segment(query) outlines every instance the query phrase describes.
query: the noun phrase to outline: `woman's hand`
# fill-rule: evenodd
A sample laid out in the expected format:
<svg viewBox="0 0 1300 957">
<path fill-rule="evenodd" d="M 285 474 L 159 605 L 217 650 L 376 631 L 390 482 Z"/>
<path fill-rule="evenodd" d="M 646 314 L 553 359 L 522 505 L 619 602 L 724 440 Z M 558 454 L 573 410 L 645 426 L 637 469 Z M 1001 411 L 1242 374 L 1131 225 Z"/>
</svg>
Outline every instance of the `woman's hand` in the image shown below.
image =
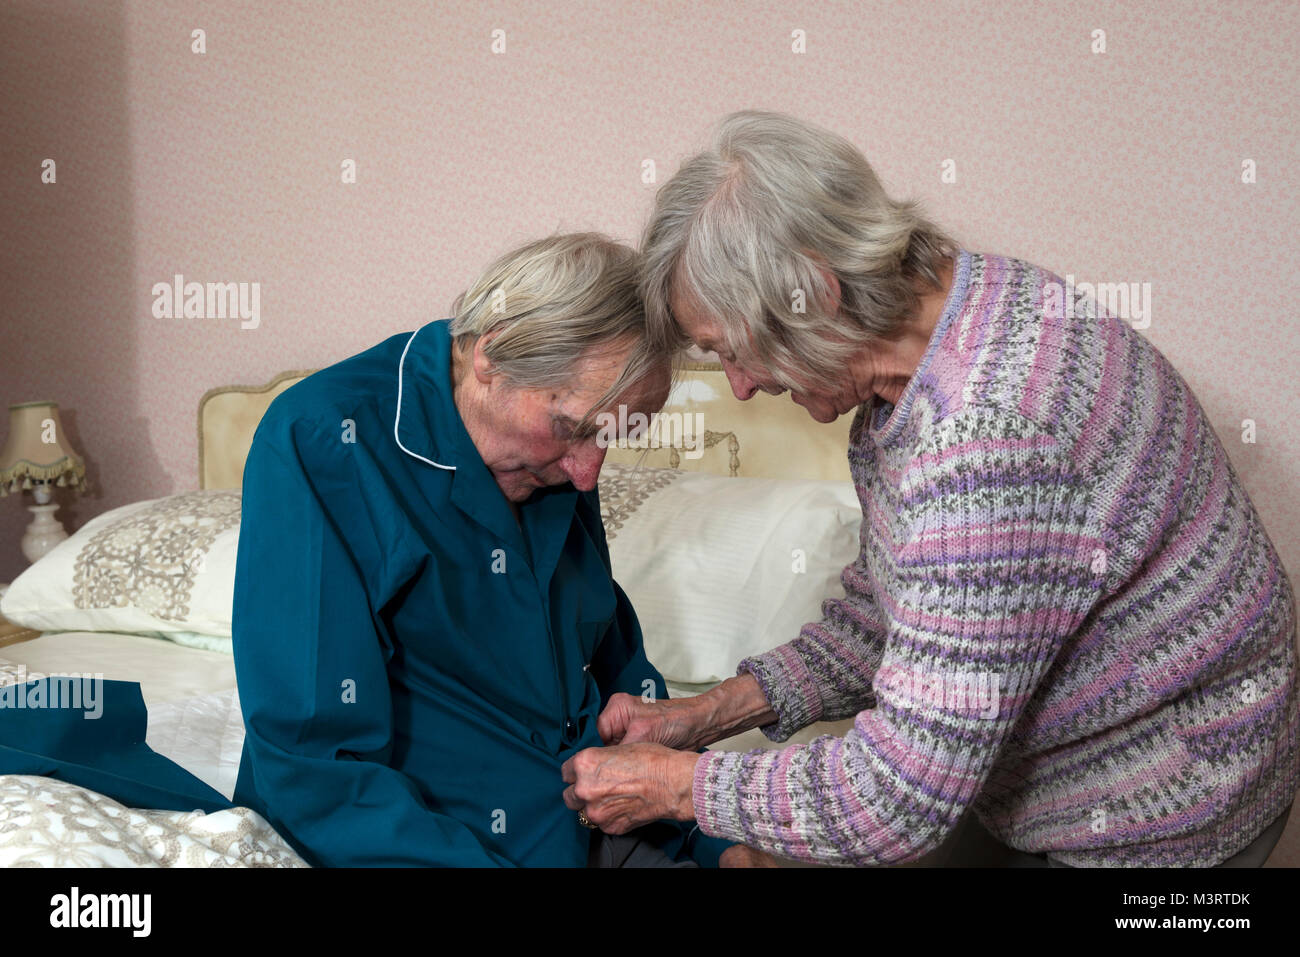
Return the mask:
<svg viewBox="0 0 1300 957">
<path fill-rule="evenodd" d="M 561 770 L 563 779 L 568 785 L 563 794 L 564 803 L 572 810 L 585 812 L 587 819 L 606 833 L 622 834 L 659 819 L 692 820 L 695 816 L 692 796 L 694 772 L 700 754 L 676 751 L 655 743 L 640 742 L 609 747 L 584 749 L 565 762 Z"/>
<path fill-rule="evenodd" d="M 724 850 L 719 859 L 719 867 L 726 868 L 760 867 L 773 868 L 780 866 L 776 859 L 767 853 L 742 844 L 735 844 Z"/>
<path fill-rule="evenodd" d="M 597 720 L 597 730 L 606 745 L 630 744 L 637 742 L 651 742 L 676 750 L 693 749 L 700 730 L 701 710 L 698 705 L 698 699 L 690 698 L 646 701 L 640 697 L 624 693 L 616 693 L 611 696 Z"/>
<path fill-rule="evenodd" d="M 650 701 L 625 693 L 613 694 L 598 718 L 597 730 L 605 744 L 615 745 L 646 741 L 681 750 L 694 750 L 747 730 L 776 722 L 777 715 L 770 707 L 757 680 L 749 673 L 728 680 L 696 697 Z"/>
</svg>

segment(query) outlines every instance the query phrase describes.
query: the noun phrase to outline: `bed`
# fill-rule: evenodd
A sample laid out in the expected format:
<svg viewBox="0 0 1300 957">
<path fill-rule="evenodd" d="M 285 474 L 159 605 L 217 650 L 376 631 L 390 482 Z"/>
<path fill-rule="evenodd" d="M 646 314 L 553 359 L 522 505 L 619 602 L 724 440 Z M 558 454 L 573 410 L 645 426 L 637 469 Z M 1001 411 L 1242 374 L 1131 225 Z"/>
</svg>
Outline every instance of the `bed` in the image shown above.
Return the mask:
<svg viewBox="0 0 1300 957">
<path fill-rule="evenodd" d="M 840 592 L 839 572 L 857 553 L 860 516 L 844 455 L 851 415 L 821 426 L 788 400 L 761 394 L 743 404 L 733 397 L 720 367 L 706 363 L 686 366 L 641 447 L 610 449 L 601 476 L 601 498 L 614 572 L 638 610 L 650 659 L 664 675 L 673 696 L 697 694 L 733 674 L 736 661 L 790 640 L 803 622 L 820 617 L 820 602 Z M 214 387 L 201 398 L 198 413 L 199 489 L 117 508 L 92 520 L 20 576 L 0 601 L 0 613 L 23 632 L 0 644 L 0 708 L 30 689 L 75 686 L 81 675 L 89 700 L 94 677 L 137 684 L 144 756 L 171 760 L 229 803 L 233 794 L 244 734 L 229 639 L 242 470 L 257 424 L 274 397 L 310 373 L 299 369 L 276 376 L 268 384 Z M 0 866 L 307 866 L 291 847 L 251 809 L 196 805 L 187 811 L 128 806 L 49 774 L 0 774 Z M 755 729 L 712 746 L 730 750 L 777 747 Z M 792 740 L 844 733 L 852 721 L 813 725 Z M 23 750 L 11 733 L 0 745 Z"/>
</svg>

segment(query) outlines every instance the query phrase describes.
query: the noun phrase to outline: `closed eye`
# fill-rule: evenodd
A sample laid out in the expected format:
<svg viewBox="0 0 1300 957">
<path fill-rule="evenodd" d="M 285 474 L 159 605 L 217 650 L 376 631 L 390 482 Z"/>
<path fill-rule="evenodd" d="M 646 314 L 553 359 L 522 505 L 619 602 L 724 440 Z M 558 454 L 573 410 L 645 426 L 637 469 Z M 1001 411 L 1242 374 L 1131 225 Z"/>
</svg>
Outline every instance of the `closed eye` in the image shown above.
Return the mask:
<svg viewBox="0 0 1300 957">
<path fill-rule="evenodd" d="M 580 434 L 577 430 L 578 423 L 567 416 L 561 416 L 552 418 L 553 426 L 553 436 L 558 440 L 568 442 L 585 441 L 594 437 L 598 431 L 594 426 L 588 426 Z"/>
</svg>

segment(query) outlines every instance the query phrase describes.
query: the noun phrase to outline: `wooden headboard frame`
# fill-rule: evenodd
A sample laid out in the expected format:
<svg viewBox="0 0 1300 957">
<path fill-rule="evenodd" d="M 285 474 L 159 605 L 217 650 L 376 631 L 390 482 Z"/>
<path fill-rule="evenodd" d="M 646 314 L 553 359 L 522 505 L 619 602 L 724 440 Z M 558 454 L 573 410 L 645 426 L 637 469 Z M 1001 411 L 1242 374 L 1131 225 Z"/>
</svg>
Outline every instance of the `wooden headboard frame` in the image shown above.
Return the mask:
<svg viewBox="0 0 1300 957">
<path fill-rule="evenodd" d="M 703 443 L 693 437 L 689 447 L 685 444 L 649 450 L 611 448 L 605 461 L 610 464 L 639 464 L 750 477 L 849 480 L 847 460 L 847 433 L 853 417 L 850 413 L 829 424 L 819 424 L 786 396 L 773 397 L 762 392 L 744 403 L 735 398 L 718 363 L 686 363 L 662 413 L 703 416 L 702 420 L 692 417 L 690 423 L 703 425 Z M 199 483 L 205 489 L 241 487 L 243 468 L 257 425 L 273 398 L 315 370 L 283 372 L 262 386 L 224 386 L 208 390 L 200 400 L 198 414 Z"/>
</svg>

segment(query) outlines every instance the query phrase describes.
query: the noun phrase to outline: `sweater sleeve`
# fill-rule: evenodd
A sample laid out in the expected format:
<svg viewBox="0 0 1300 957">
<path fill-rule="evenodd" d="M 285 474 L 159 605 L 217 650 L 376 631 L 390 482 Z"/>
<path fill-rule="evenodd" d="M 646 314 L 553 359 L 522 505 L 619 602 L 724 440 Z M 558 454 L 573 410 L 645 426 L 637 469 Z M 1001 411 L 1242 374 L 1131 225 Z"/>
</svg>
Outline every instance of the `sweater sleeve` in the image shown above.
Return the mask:
<svg viewBox="0 0 1300 957">
<path fill-rule="evenodd" d="M 692 797 L 701 829 L 784 857 L 831 864 L 878 865 L 916 860 L 942 843 L 980 789 L 1056 655 L 1102 594 L 1104 563 L 1095 561 L 1100 541 L 1090 530 L 1089 491 L 1069 465 L 1068 450 L 1035 424 L 1018 414 L 969 406 L 928 427 L 897 484 L 896 538 L 880 542 L 882 655 L 873 681 L 877 707 L 860 712 L 844 738 L 827 736 L 779 751 L 709 752 L 697 764 Z"/>
</svg>

